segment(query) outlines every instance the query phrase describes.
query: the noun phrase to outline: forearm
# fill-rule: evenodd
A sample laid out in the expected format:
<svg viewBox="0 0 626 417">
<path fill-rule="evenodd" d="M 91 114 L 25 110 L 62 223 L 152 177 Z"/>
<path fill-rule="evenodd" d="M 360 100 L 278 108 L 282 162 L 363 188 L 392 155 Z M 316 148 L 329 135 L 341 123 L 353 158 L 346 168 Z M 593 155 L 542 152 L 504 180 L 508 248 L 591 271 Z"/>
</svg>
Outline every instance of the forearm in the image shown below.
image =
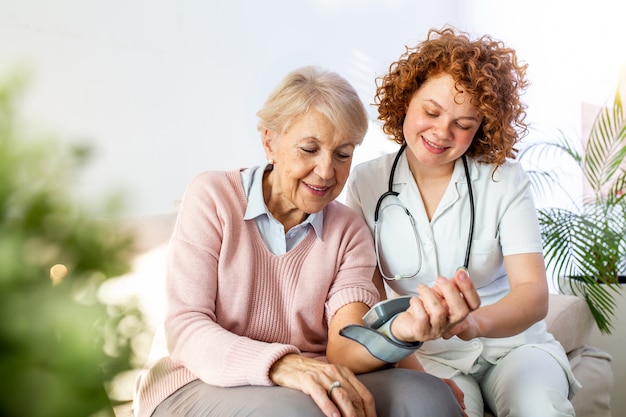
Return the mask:
<svg viewBox="0 0 626 417">
<path fill-rule="evenodd" d="M 327 349 L 327 359 L 329 363 L 341 365 L 346 367 L 356 374 L 366 373 L 378 370 L 392 366 L 396 364 L 390 364 L 376 358 L 364 347 L 360 344 L 352 340 L 346 339 L 347 343 L 343 344 L 343 348 L 338 346 L 334 349 Z"/>
<path fill-rule="evenodd" d="M 548 294 L 546 289 L 543 285 L 535 283 L 527 283 L 518 286 L 499 301 L 491 305 L 483 306 L 471 313 L 467 320 L 475 322 L 476 332 L 475 337 L 485 337 L 496 338 L 513 336 L 522 332 L 538 321 L 543 319 L 547 313 L 548 299 Z"/>
<path fill-rule="evenodd" d="M 326 353 L 328 362 L 345 366 L 355 373 L 365 373 L 384 368 L 389 366 L 389 364 L 378 359 L 371 354 L 365 347 L 358 343 L 339 334 L 339 332 L 342 328 L 351 324 L 363 324 L 361 318 L 369 309 L 366 304 L 358 303 L 352 303 L 341 308 L 332 319 L 329 326 L 329 339 Z"/>
<path fill-rule="evenodd" d="M 299 352 L 296 347 L 288 344 L 268 343 L 237 335 L 228 331 L 206 318 L 199 317 L 195 319 L 182 320 L 174 318 L 167 321 L 166 327 L 168 336 L 168 347 L 170 355 L 175 361 L 181 363 L 197 376 L 205 382 L 218 386 L 265 385 L 271 385 L 268 375 L 268 371 L 277 357 Z"/>
<path fill-rule="evenodd" d="M 418 359 L 414 354 L 411 354 L 404 359 L 398 362 L 397 365 L 398 368 L 411 369 L 417 370 L 422 372 L 426 372 L 424 368 Z"/>
<path fill-rule="evenodd" d="M 492 305 L 484 306 L 475 311 L 470 319 L 477 323 L 477 336 L 486 337 L 508 337 L 518 334 L 546 316 L 548 308 L 548 289 L 542 253 L 529 253 L 527 254 L 512 255 L 505 257 L 504 263 L 509 278 L 510 292 L 500 300 Z"/>
</svg>

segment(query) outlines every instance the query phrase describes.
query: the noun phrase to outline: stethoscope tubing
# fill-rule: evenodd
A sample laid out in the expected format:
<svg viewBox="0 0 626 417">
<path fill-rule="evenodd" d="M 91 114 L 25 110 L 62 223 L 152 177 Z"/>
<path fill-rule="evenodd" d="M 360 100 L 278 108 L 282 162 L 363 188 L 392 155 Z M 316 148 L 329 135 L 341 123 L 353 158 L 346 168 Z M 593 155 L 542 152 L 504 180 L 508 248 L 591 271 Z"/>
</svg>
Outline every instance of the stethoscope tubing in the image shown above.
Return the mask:
<svg viewBox="0 0 626 417">
<path fill-rule="evenodd" d="M 463 267 L 468 270 L 474 231 L 475 215 L 475 204 L 469 169 L 467 159 L 464 153 L 461 157 L 463 164 L 468 189 L 468 193 L 470 204 L 470 224 Z M 399 160 L 407 145 L 404 143 L 398 151 L 394 159 L 390 172 L 388 183 L 388 190 L 379 197 L 375 207 L 374 216 L 375 227 L 377 229 L 381 205 L 384 199 L 389 196 L 399 196 L 398 192 L 393 191 L 393 184 L 395 173 Z M 382 275 L 385 276 L 380 265 L 380 259 L 378 255 L 378 246 L 377 249 L 377 262 Z M 413 218 L 408 209 L 409 208 L 403 207 L 405 211 L 410 218 Z M 421 268 L 419 266 L 417 274 Z"/>
<path fill-rule="evenodd" d="M 468 195 L 470 203 L 470 223 L 469 228 L 468 239 L 466 247 L 466 252 L 463 267 L 468 270 L 472 243 L 473 239 L 475 219 L 475 205 L 473 193 L 473 188 L 471 182 L 471 178 L 467 161 L 465 154 L 462 155 L 462 160 L 464 167 L 468 191 Z"/>
</svg>

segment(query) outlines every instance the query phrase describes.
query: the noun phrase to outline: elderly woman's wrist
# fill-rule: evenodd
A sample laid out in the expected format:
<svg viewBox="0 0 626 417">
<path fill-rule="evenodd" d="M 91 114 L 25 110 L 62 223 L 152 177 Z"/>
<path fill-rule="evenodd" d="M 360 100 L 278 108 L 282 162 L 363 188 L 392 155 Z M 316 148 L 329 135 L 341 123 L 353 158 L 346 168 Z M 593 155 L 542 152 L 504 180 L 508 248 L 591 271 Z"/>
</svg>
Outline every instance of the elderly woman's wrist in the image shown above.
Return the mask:
<svg viewBox="0 0 626 417">
<path fill-rule="evenodd" d="M 290 364 L 300 356 L 292 353 L 290 353 L 283 356 L 277 360 L 273 363 L 269 370 L 268 377 L 274 384 L 279 385 L 284 385 L 284 379 L 285 371 L 292 365 Z"/>
</svg>

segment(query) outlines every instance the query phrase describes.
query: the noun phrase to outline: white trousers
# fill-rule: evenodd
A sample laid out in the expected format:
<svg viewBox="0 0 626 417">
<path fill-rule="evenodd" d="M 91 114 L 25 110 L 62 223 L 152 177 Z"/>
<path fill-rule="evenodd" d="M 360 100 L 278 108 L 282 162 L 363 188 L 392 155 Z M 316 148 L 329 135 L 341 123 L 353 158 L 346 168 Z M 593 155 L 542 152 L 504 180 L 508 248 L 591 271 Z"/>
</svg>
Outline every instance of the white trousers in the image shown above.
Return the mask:
<svg viewBox="0 0 626 417">
<path fill-rule="evenodd" d="M 465 395 L 466 414 L 470 417 L 483 417 L 485 405 L 498 417 L 571 417 L 576 415 L 571 403 L 568 399 L 569 388 L 566 373 L 552 355 L 541 349 L 524 345 L 511 351 L 496 364 L 489 363 L 481 357 L 474 365 L 470 374 L 458 374 L 452 378 L 463 391 Z M 444 366 L 439 363 L 436 368 Z M 438 374 L 433 368 L 433 373 Z"/>
</svg>

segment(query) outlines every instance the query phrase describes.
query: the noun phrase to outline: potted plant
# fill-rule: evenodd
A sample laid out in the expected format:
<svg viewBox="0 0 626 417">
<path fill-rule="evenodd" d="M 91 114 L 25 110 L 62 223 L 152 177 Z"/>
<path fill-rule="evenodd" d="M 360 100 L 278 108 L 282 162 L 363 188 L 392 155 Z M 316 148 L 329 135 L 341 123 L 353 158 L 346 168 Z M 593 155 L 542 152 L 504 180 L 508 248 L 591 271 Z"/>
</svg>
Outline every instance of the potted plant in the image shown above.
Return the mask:
<svg viewBox="0 0 626 417">
<path fill-rule="evenodd" d="M 626 156 L 626 114 L 622 104 L 619 85 L 612 101 L 601 107 L 586 139 L 579 143 L 571 141 L 562 133 L 532 143 L 520 152 L 520 160 L 531 159 L 539 163 L 572 161 L 582 177 L 586 189 L 581 201 L 572 201 L 569 207 L 538 208 L 538 214 L 547 267 L 555 272 L 559 291 L 584 297 L 600 331 L 605 334 L 611 334 L 614 325 L 616 297 L 621 295 L 622 272 L 625 266 L 626 244 L 626 173 L 624 169 Z M 529 169 L 533 191 L 539 196 L 560 186 L 563 174 L 556 168 Z"/>
</svg>

